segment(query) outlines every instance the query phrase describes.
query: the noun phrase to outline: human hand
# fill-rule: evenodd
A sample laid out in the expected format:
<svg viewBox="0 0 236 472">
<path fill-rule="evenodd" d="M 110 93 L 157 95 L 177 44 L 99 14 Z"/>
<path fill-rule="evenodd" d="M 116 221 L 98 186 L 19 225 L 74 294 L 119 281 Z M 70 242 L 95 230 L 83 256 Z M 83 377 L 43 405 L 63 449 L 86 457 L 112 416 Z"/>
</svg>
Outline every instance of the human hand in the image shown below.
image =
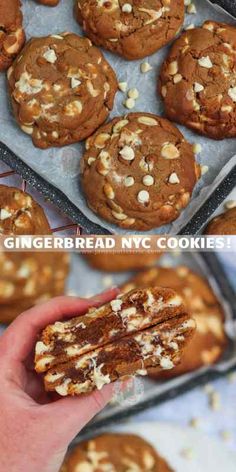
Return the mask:
<svg viewBox="0 0 236 472">
<path fill-rule="evenodd" d="M 33 364 L 34 348 L 38 333 L 47 325 L 63 318 L 85 313 L 90 306 L 98 306 L 113 299 L 119 293 L 115 288 L 89 300 L 71 297 L 58 297 L 46 303 L 33 308 L 20 315 L 8 328 L 0 338 L 0 371 L 1 375 L 0 396 L 0 444 L 1 472 L 58 472 L 69 444 L 75 436 L 106 404 L 112 398 L 112 385 L 105 386 L 101 391 L 96 391 L 91 394 L 78 397 L 69 397 L 61 399 L 44 391 L 42 379 L 35 373 Z"/>
</svg>

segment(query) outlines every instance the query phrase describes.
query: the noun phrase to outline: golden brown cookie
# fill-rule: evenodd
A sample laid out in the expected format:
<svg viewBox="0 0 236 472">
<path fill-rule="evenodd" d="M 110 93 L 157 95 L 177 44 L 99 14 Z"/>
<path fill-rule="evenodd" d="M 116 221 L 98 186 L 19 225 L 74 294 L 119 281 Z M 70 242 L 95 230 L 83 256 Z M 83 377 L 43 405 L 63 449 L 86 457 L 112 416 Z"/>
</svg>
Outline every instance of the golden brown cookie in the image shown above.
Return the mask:
<svg viewBox="0 0 236 472">
<path fill-rule="evenodd" d="M 38 3 L 48 6 L 54 6 L 58 5 L 58 4 L 60 0 L 37 0 L 38 2 Z"/>
<path fill-rule="evenodd" d="M 61 468 L 60 472 L 99 472 L 103 471 L 126 472 L 130 471 L 141 472 L 172 472 L 172 470 L 166 462 L 149 443 L 137 435 L 129 434 L 106 433 L 84 442 L 83 442 L 73 448 L 68 454 Z"/>
<path fill-rule="evenodd" d="M 20 9 L 21 5 L 20 0 L 0 0 L 0 71 L 7 69 L 10 65 L 23 46 L 25 41 L 25 35 L 22 24 L 22 14 Z"/>
<path fill-rule="evenodd" d="M 122 117 L 118 117 L 103 126 L 92 136 L 87 141 L 86 146 L 87 150 L 82 161 L 82 182 L 88 205 L 92 210 L 106 220 L 123 228 L 135 230 L 147 230 L 164 225 L 176 219 L 180 214 L 181 210 L 187 206 L 199 175 L 199 168 L 196 164 L 192 147 L 184 138 L 178 129 L 168 121 L 155 115 L 146 113 L 132 113 Z"/>
<path fill-rule="evenodd" d="M 106 253 L 92 253 L 84 255 L 86 259 L 91 266 L 99 270 L 110 272 L 119 272 L 131 270 L 136 270 L 147 267 L 153 265 L 155 261 L 159 258 L 161 254 L 155 253 L 126 253 L 118 254 L 114 253 L 110 254 Z"/>
<path fill-rule="evenodd" d="M 235 60 L 236 48 L 236 27 L 207 20 L 201 27 L 185 31 L 174 44 L 161 70 L 159 82 L 159 89 L 164 101 L 166 114 L 168 118 L 192 128 L 199 133 L 217 139 L 236 137 L 236 64 Z"/>
<path fill-rule="evenodd" d="M 235 207 L 231 209 L 230 209 L 223 213 L 218 216 L 217 216 L 210 221 L 207 226 L 204 233 L 207 235 L 236 235 L 236 207 Z"/>
<path fill-rule="evenodd" d="M 23 311 L 41 302 L 46 301 L 53 297 L 64 293 L 66 280 L 69 269 L 69 258 L 67 254 L 55 253 L 42 253 L 38 252 L 34 253 L 6 252 L 0 252 L 0 265 L 1 269 L 0 278 L 0 323 L 9 323 Z"/>
<path fill-rule="evenodd" d="M 23 131 L 30 135 L 35 146 L 42 148 L 47 148 L 53 146 L 62 146 L 80 141 L 89 136 L 104 122 L 113 106 L 114 97 L 117 90 L 117 83 L 115 73 L 103 56 L 99 49 L 93 46 L 89 39 L 70 33 L 63 33 L 44 37 L 31 39 L 26 45 L 20 57 L 8 71 L 8 79 L 11 99 L 16 120 Z"/>
<path fill-rule="evenodd" d="M 96 1 L 92 0 L 76 0 L 75 5 L 75 12 L 78 21 L 83 28 L 86 34 L 94 43 L 120 55 L 130 60 L 142 58 L 152 54 L 174 38 L 183 23 L 184 17 L 184 0 L 120 0 L 100 0 Z"/>
<path fill-rule="evenodd" d="M 0 234 L 9 235 L 42 235 L 51 234 L 51 230 L 47 219 L 43 209 L 40 206 L 29 194 L 17 188 L 0 185 Z"/>
<path fill-rule="evenodd" d="M 187 266 L 180 266 L 176 268 L 168 268 L 156 267 L 139 274 L 122 286 L 122 291 L 128 291 L 138 287 L 156 286 L 169 287 L 173 289 L 182 296 L 187 308 L 197 323 L 197 328 L 182 357 L 180 364 L 170 372 L 161 373 L 154 370 L 150 372 L 154 378 L 171 377 L 195 370 L 203 366 L 215 363 L 221 357 L 225 350 L 228 342 L 224 327 L 224 314 L 220 304 L 207 281 L 198 274 L 193 272 Z"/>
</svg>

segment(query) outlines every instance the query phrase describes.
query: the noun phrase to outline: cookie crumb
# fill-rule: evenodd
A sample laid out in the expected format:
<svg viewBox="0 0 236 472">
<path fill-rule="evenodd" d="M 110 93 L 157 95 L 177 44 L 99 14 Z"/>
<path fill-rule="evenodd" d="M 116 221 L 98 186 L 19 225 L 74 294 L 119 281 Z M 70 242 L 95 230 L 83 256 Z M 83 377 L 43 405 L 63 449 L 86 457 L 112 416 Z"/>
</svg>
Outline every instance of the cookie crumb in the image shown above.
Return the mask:
<svg viewBox="0 0 236 472">
<path fill-rule="evenodd" d="M 189 423 L 189 425 L 193 428 L 197 428 L 195 429 L 199 428 L 200 424 L 200 422 L 199 418 L 192 418 Z"/>
<path fill-rule="evenodd" d="M 139 93 L 137 89 L 138 88 L 133 88 L 129 90 L 128 93 L 128 97 L 135 100 L 138 98 L 139 98 Z"/>
<path fill-rule="evenodd" d="M 196 7 L 194 3 L 190 3 L 187 7 L 187 13 L 190 14 L 196 14 L 197 12 Z"/>
<path fill-rule="evenodd" d="M 193 146 L 193 150 L 194 154 L 198 154 L 201 153 L 202 149 L 202 148 L 201 144 L 197 143 L 196 142 Z"/>
<path fill-rule="evenodd" d="M 129 99 L 125 100 L 124 105 L 127 109 L 133 109 L 135 106 L 135 100 L 132 98 L 127 98 Z"/>
<path fill-rule="evenodd" d="M 228 200 L 224 205 L 224 206 L 226 210 L 231 209 L 236 207 L 236 200 Z M 229 375 L 235 375 L 235 379 L 236 377 L 236 372 Z"/>
<path fill-rule="evenodd" d="M 209 166 L 205 165 L 201 165 L 201 175 L 203 176 L 204 175 L 208 172 L 209 168 Z"/>
<path fill-rule="evenodd" d="M 143 62 L 142 64 L 141 62 L 140 69 L 142 73 L 146 73 L 150 71 L 151 69 L 152 71 L 152 66 L 147 62 Z"/>
</svg>

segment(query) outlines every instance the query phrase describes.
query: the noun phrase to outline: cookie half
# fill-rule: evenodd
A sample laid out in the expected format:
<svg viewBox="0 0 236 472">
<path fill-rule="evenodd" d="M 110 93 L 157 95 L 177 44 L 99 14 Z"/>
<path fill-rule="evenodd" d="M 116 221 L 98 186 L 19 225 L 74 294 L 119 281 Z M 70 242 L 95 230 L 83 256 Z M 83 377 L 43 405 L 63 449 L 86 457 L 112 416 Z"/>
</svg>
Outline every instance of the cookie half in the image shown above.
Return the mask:
<svg viewBox="0 0 236 472">
<path fill-rule="evenodd" d="M 23 29 L 22 22 L 21 4 L 20 0 L 0 0 L 0 71 L 7 69 L 11 64 L 24 45 L 25 39 L 25 34 Z"/>
<path fill-rule="evenodd" d="M 51 234 L 51 230 L 47 219 L 43 209 L 29 194 L 17 188 L 0 185 L 0 234 L 9 235 L 42 235 Z"/>
<path fill-rule="evenodd" d="M 174 291 L 155 288 L 134 291 L 114 300 L 108 304 L 96 309 L 90 309 L 88 313 L 81 317 L 77 317 L 66 322 L 58 322 L 46 328 L 36 346 L 35 351 L 35 371 L 45 373 L 44 382 L 46 391 L 54 391 L 62 396 L 73 395 L 90 392 L 95 389 L 101 389 L 104 385 L 129 375 L 147 375 L 147 368 L 156 367 L 160 371 L 173 368 L 179 361 L 184 348 L 195 328 L 195 323 L 189 316 L 179 298 Z"/>
<path fill-rule="evenodd" d="M 135 230 L 147 230 L 164 225 L 176 219 L 189 202 L 194 187 L 199 176 L 199 167 L 195 162 L 192 145 L 188 143 L 178 129 L 168 121 L 158 116 L 146 113 L 132 113 L 122 117 L 118 117 L 103 126 L 91 137 L 87 141 L 86 146 L 87 150 L 82 161 L 82 183 L 87 203 L 92 210 L 106 220 L 123 228 Z"/>
<path fill-rule="evenodd" d="M 75 11 L 76 17 L 79 23 L 83 28 L 86 34 L 96 45 L 101 46 L 130 60 L 142 58 L 152 54 L 174 38 L 183 23 L 184 17 L 184 0 L 158 0 L 154 1 L 146 0 L 139 1 L 131 0 L 126 1 L 124 0 L 99 0 L 95 2 L 92 0 L 76 0 L 75 5 Z"/>
<path fill-rule="evenodd" d="M 159 80 L 159 90 L 164 101 L 166 115 L 170 119 L 185 125 L 199 133 L 215 139 L 231 138 L 236 136 L 236 65 L 235 61 L 236 47 L 236 28 L 230 25 L 207 21 L 200 27 L 186 31 L 176 41 L 162 67 Z"/>
<path fill-rule="evenodd" d="M 167 463 L 156 451 L 151 445 L 142 438 L 136 435 L 128 434 L 106 433 L 89 440 L 81 443 L 75 447 L 68 454 L 59 472 L 67 472 L 112 471 L 159 472 L 173 472 Z"/>
<path fill-rule="evenodd" d="M 104 122 L 113 106 L 114 97 L 117 90 L 117 81 L 114 71 L 105 59 L 100 50 L 93 46 L 89 39 L 70 33 L 63 33 L 44 37 L 31 39 L 26 45 L 18 59 L 8 71 L 9 88 L 14 114 L 19 125 L 24 132 L 30 135 L 35 146 L 42 148 L 47 148 L 53 146 L 62 146 L 77 142 L 89 136 Z"/>
<path fill-rule="evenodd" d="M 139 274 L 123 285 L 122 291 L 128 291 L 142 287 L 159 286 L 172 288 L 181 296 L 184 303 L 196 322 L 196 330 L 191 341 L 184 352 L 179 365 L 169 372 L 161 373 L 154 369 L 149 372 L 154 378 L 172 377 L 192 371 L 204 366 L 212 364 L 218 361 L 223 354 L 228 344 L 227 336 L 225 332 L 224 321 L 224 312 L 217 298 L 211 288 L 206 279 L 195 273 L 185 266 L 180 266 L 176 268 L 170 268 L 156 267 Z"/>
<path fill-rule="evenodd" d="M 208 224 L 205 230 L 205 234 L 208 235 L 236 235 L 236 207 L 233 208 L 228 210 L 212 219 Z"/>
</svg>

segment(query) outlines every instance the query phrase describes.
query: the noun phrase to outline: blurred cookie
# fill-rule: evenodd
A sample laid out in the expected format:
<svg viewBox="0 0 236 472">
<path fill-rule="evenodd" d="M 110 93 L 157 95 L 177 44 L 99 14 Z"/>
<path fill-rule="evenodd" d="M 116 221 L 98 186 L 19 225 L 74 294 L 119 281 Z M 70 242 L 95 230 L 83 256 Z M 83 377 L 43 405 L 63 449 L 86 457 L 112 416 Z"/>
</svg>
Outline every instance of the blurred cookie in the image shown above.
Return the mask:
<svg viewBox="0 0 236 472">
<path fill-rule="evenodd" d="M 168 121 L 158 116 L 146 113 L 132 113 L 122 117 L 118 117 L 103 126 L 92 136 L 87 141 L 86 146 L 87 150 L 82 161 L 82 179 L 83 187 L 89 207 L 107 221 L 126 229 L 147 230 L 167 224 L 176 219 L 180 214 L 181 210 L 187 206 L 199 175 L 199 169 L 195 162 L 192 146 L 185 139 L 178 129 Z"/>
<path fill-rule="evenodd" d="M 183 23 L 184 17 L 184 0 L 162 0 L 153 1 L 147 0 L 138 1 L 131 0 L 127 1 L 109 0 L 111 1 L 101 0 L 95 2 L 92 0 L 76 0 L 75 5 L 75 12 L 78 21 L 83 28 L 86 34 L 94 43 L 120 55 L 130 60 L 142 58 L 152 54 L 174 38 Z"/>
<path fill-rule="evenodd" d="M 159 85 L 160 92 L 163 98 L 167 117 L 214 139 L 236 137 L 236 84 L 235 80 L 236 70 L 235 56 L 236 52 L 236 27 L 230 25 L 207 21 L 200 27 L 185 31 L 174 44 L 161 70 Z"/>
<path fill-rule="evenodd" d="M 66 280 L 69 270 L 69 258 L 67 254 L 57 253 L 44 253 L 38 252 L 34 253 L 6 252 L 0 252 L 0 265 L 1 269 L 0 278 L 0 323 L 9 323 L 23 311 L 41 302 L 46 301 L 53 297 L 64 293 Z"/>
<path fill-rule="evenodd" d="M 176 268 L 168 268 L 156 267 L 139 274 L 123 285 L 122 291 L 127 291 L 132 290 L 137 287 L 145 287 L 152 286 L 169 287 L 173 289 L 182 296 L 187 308 L 197 323 L 197 328 L 191 341 L 186 348 L 179 365 L 170 372 L 161 373 L 152 369 L 150 372 L 151 376 L 155 378 L 172 377 L 195 370 L 203 366 L 215 363 L 221 357 L 225 350 L 228 342 L 224 327 L 224 314 L 220 304 L 207 281 L 199 275 L 195 273 L 185 266 L 180 266 Z"/>
<path fill-rule="evenodd" d="M 205 234 L 208 235 L 236 235 L 236 207 L 235 207 L 231 209 L 230 209 L 216 217 L 211 220 L 208 224 L 205 230 Z"/>
<path fill-rule="evenodd" d="M 127 471 L 144 472 L 171 472 L 172 470 L 163 458 L 159 456 L 154 447 L 142 438 L 136 435 L 130 434 L 106 433 L 89 440 L 83 442 L 76 446 L 68 454 L 61 468 L 60 472 L 87 472 L 91 471 L 96 472 L 105 471 L 123 472 Z"/>
<path fill-rule="evenodd" d="M 18 59 L 8 71 L 8 79 L 11 99 L 16 120 L 23 131 L 30 135 L 35 146 L 42 148 L 47 148 L 53 146 L 62 146 L 77 142 L 89 136 L 104 122 L 112 108 L 115 94 L 117 89 L 117 83 L 115 73 L 103 56 L 99 49 L 93 46 L 89 39 L 70 33 L 63 33 L 49 36 L 31 39 L 26 45 Z"/>
<path fill-rule="evenodd" d="M 20 51 L 24 44 L 25 40 L 25 34 L 23 29 L 22 22 L 21 4 L 20 0 L 0 0 L 0 71 L 7 69 L 11 64 L 16 56 Z"/>
<path fill-rule="evenodd" d="M 131 254 L 125 253 L 119 254 L 111 253 L 113 254 L 105 253 L 92 253 L 84 255 L 86 259 L 91 266 L 97 269 L 102 271 L 113 272 L 119 272 L 131 270 L 136 270 L 147 267 L 153 265 L 155 261 L 159 258 L 161 254 L 153 253 L 135 253 Z"/>
<path fill-rule="evenodd" d="M 0 234 L 9 235 L 42 235 L 51 234 L 51 230 L 43 209 L 40 206 L 29 194 L 17 188 L 0 185 Z"/>
</svg>

